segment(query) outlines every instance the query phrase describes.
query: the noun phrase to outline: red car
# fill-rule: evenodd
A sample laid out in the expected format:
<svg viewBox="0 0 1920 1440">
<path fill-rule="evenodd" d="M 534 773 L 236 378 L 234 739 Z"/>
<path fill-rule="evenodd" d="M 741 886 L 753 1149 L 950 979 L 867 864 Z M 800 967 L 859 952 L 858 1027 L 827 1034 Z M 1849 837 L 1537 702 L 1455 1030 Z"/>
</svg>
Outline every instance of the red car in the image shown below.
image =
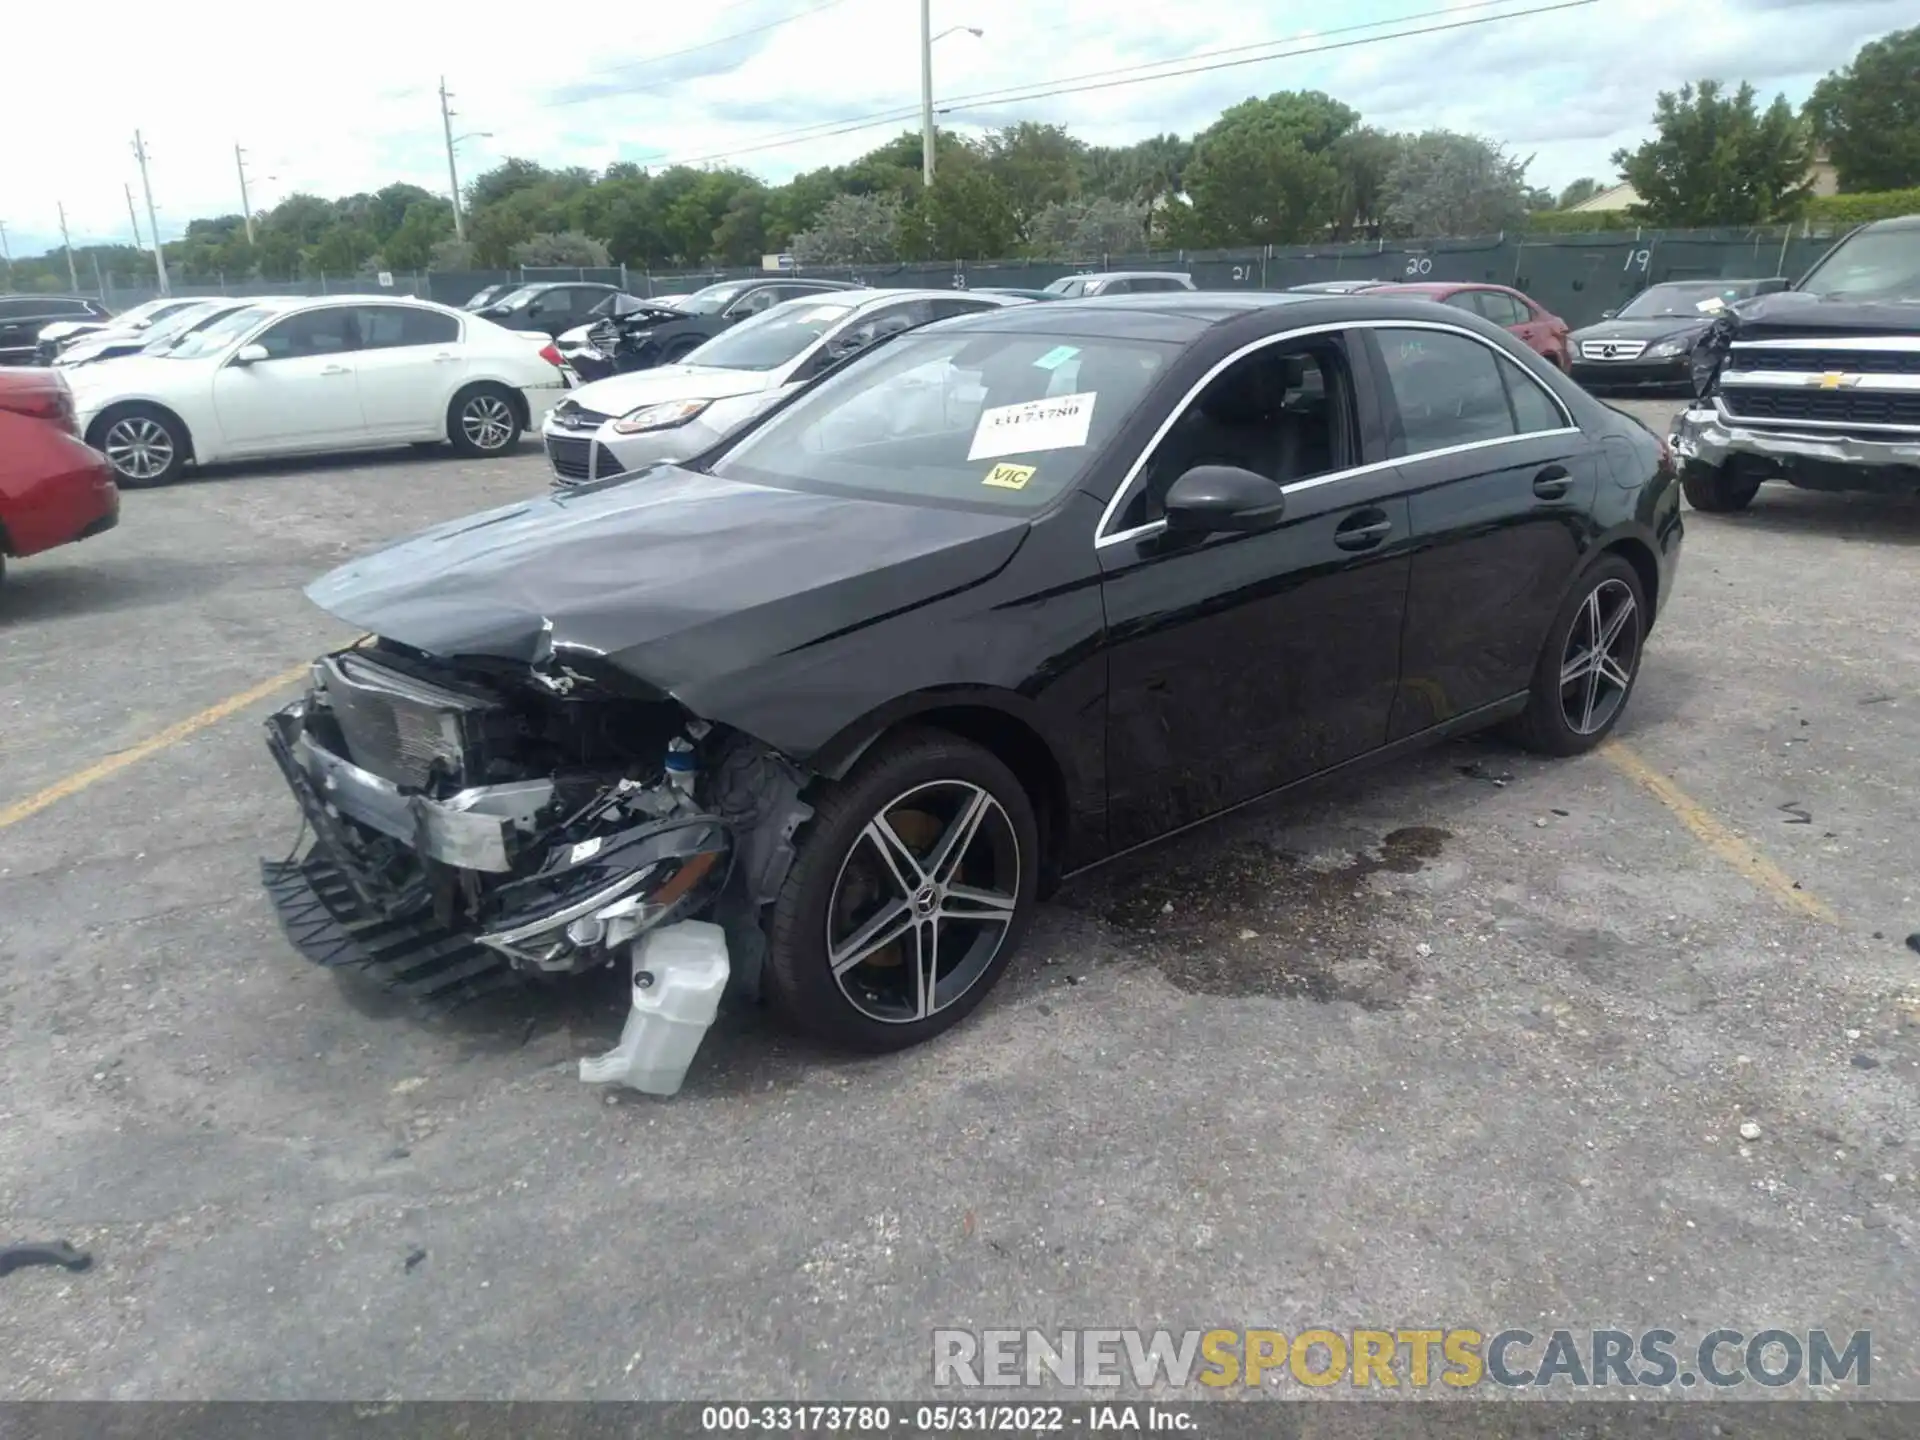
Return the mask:
<svg viewBox="0 0 1920 1440">
<path fill-rule="evenodd" d="M 1368 287 L 1366 294 L 1423 297 L 1481 316 L 1509 330 L 1525 344 L 1565 372 L 1570 366 L 1569 325 L 1519 291 L 1498 285 L 1439 282 L 1421 282 Z"/>
<path fill-rule="evenodd" d="M 107 460 L 78 439 L 71 395 L 63 375 L 46 368 L 0 367 L 0 577 L 8 557 L 24 557 L 103 532 L 117 524 L 120 498 Z"/>
</svg>

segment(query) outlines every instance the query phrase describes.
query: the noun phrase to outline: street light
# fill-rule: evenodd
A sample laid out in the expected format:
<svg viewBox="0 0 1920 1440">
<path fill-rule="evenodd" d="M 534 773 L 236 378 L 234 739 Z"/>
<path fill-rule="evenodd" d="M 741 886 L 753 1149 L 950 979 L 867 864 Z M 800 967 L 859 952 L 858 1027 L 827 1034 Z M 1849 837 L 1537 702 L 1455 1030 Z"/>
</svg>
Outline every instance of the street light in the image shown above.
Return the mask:
<svg viewBox="0 0 1920 1440">
<path fill-rule="evenodd" d="M 935 167 L 935 138 L 932 90 L 932 46 L 938 40 L 963 31 L 979 39 L 985 34 L 982 28 L 957 24 L 934 35 L 931 29 L 931 0 L 921 0 L 920 10 L 922 49 L 922 119 L 923 141 L 923 184 L 930 187 L 934 183 Z"/>
</svg>

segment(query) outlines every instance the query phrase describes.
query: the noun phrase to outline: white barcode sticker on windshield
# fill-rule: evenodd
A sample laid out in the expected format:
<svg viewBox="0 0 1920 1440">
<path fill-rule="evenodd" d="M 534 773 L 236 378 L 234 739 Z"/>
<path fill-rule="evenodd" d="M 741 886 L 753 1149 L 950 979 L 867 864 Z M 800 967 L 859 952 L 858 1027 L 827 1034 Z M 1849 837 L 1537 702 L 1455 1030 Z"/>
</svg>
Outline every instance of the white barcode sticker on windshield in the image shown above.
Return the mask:
<svg viewBox="0 0 1920 1440">
<path fill-rule="evenodd" d="M 1098 392 L 1083 392 L 982 410 L 968 456 L 969 460 L 1079 447 L 1086 444 Z"/>
</svg>

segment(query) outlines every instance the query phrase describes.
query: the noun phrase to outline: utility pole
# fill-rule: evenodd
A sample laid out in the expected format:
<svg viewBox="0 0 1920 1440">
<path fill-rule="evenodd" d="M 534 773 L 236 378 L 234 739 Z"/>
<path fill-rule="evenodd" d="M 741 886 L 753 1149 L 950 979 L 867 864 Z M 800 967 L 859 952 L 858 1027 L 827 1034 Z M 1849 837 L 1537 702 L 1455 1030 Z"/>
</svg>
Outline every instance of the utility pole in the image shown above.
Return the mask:
<svg viewBox="0 0 1920 1440">
<path fill-rule="evenodd" d="M 123 184 L 129 211 L 129 216 L 137 249 L 144 248 L 145 244 L 138 221 L 130 184 Z"/>
<path fill-rule="evenodd" d="M 243 206 L 243 217 L 248 246 L 252 247 L 255 242 L 253 216 L 248 195 L 243 148 L 236 143 L 234 151 Z"/>
<path fill-rule="evenodd" d="M 923 184 L 929 187 L 935 182 L 935 134 L 933 118 L 931 0 L 920 0 L 921 79 L 922 83 Z"/>
<path fill-rule="evenodd" d="M 456 166 L 454 138 L 451 127 L 452 112 L 449 106 L 450 95 L 442 75 L 439 86 L 439 95 L 442 114 L 454 220 L 457 240 L 464 242 L 465 236 L 463 212 Z"/>
<path fill-rule="evenodd" d="M 69 271 L 70 283 L 70 293 L 77 294 L 79 289 L 72 248 L 65 215 L 63 202 L 57 202 L 56 206 L 63 240 L 63 249 Z"/>
<path fill-rule="evenodd" d="M 147 166 L 147 153 L 140 131 L 135 129 L 133 148 L 142 175 L 143 191 L 149 218 L 149 228 L 152 238 L 158 284 L 162 295 L 170 295 L 170 288 L 157 221 Z"/>
<path fill-rule="evenodd" d="M 0 260 L 4 261 L 6 268 L 6 287 L 10 291 L 12 287 L 12 263 L 5 222 L 0 221 Z"/>
</svg>

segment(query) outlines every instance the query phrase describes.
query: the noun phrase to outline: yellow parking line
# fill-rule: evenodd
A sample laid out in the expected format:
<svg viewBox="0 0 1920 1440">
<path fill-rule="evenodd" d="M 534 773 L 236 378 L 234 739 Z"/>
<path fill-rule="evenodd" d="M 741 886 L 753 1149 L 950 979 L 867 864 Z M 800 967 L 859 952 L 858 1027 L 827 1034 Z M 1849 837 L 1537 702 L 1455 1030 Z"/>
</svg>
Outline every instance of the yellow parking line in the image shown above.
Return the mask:
<svg viewBox="0 0 1920 1440">
<path fill-rule="evenodd" d="M 1597 752 L 1619 771 L 1643 787 L 1674 813 L 1684 826 L 1712 852 L 1790 908 L 1826 923 L 1839 925 L 1839 918 L 1826 904 L 1795 885 L 1791 877 L 1681 789 L 1671 778 L 1653 768 L 1631 748 L 1617 740 L 1608 740 Z"/>
<path fill-rule="evenodd" d="M 24 799 L 0 809 L 0 830 L 18 823 L 108 777 L 159 752 L 298 681 L 310 673 L 310 665 L 301 664 L 215 704 L 126 749 L 86 767 Z"/>
</svg>

